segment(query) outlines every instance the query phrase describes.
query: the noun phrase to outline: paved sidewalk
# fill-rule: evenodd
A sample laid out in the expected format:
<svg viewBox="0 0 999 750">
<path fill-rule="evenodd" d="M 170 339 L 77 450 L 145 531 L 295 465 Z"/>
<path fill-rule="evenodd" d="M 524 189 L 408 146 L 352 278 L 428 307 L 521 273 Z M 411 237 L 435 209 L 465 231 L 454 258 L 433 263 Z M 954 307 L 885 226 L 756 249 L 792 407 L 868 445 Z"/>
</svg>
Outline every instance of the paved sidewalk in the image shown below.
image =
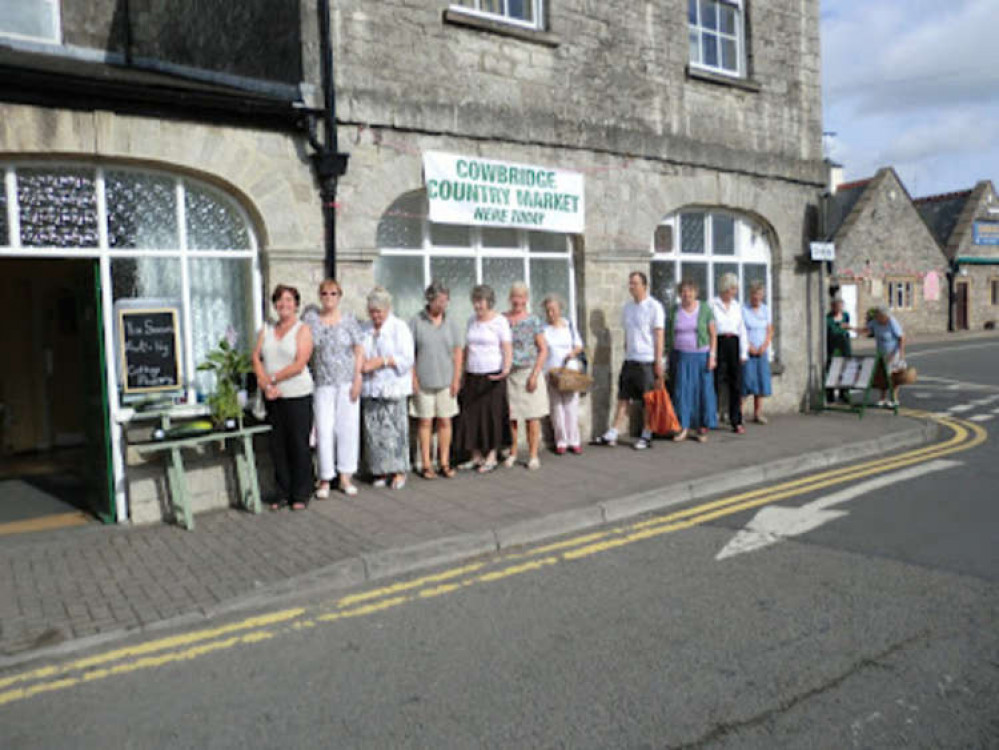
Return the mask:
<svg viewBox="0 0 999 750">
<path fill-rule="evenodd" d="M 938 431 L 931 423 L 873 412 L 861 420 L 845 413 L 776 416 L 768 426 L 749 425 L 746 437 L 716 431 L 708 444 L 657 442 L 650 451 L 588 447 L 582 456 L 544 454 L 541 470 L 501 469 L 485 477 L 466 472 L 451 480 L 426 481 L 412 475 L 403 491 L 377 490 L 365 485 L 353 500 L 335 492 L 329 500 L 315 501 L 307 512 L 265 512 L 261 517 L 235 510 L 200 514 L 193 533 L 172 525 L 104 527 L 98 525 L 4 538 L 0 552 L 0 668 L 62 642 L 149 627 L 187 615 L 192 621 L 228 609 L 260 603 L 283 593 L 315 587 L 347 586 L 577 530 L 722 492 L 853 460 L 899 451 L 932 440 Z"/>
</svg>

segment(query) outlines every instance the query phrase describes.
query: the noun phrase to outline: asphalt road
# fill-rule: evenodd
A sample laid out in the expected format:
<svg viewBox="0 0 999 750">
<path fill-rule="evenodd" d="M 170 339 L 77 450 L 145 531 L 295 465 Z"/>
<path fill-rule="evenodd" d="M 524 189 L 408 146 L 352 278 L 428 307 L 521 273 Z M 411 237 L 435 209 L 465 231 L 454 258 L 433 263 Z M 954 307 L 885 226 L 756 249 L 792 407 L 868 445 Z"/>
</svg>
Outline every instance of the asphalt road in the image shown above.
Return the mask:
<svg viewBox="0 0 999 750">
<path fill-rule="evenodd" d="M 901 397 L 907 406 L 951 414 L 990 432 L 986 443 L 936 459 L 959 462 L 819 508 L 836 493 L 856 489 L 870 477 L 781 499 L 774 505 L 817 519 L 819 512 L 844 512 L 803 533 L 776 538 L 766 547 L 718 559 L 719 554 L 762 512 L 759 507 L 694 525 L 651 521 L 600 538 L 567 543 L 568 554 L 545 548 L 472 564 L 408 588 L 405 583 L 348 600 L 320 597 L 253 624 L 234 617 L 228 629 L 194 636 L 180 632 L 148 654 L 131 653 L 106 663 L 60 664 L 37 680 L 51 689 L 0 704 L 0 745 L 4 748 L 207 747 L 646 748 L 999 748 L 999 449 L 999 343 L 914 347 L 910 357 L 924 378 Z M 907 467 L 925 470 L 932 457 Z"/>
</svg>

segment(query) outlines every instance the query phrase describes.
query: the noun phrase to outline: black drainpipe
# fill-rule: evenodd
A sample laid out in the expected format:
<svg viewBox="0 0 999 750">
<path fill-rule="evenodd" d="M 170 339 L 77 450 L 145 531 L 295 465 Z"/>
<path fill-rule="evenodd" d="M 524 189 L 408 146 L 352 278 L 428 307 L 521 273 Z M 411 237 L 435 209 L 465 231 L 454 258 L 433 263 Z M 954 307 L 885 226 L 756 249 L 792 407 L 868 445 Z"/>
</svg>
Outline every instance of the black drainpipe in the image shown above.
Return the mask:
<svg viewBox="0 0 999 750">
<path fill-rule="evenodd" d="M 316 133 L 315 120 L 311 119 L 309 125 L 309 142 L 315 152 L 311 156 L 316 176 L 319 183 L 325 231 L 325 268 L 327 276 L 336 277 L 336 200 L 338 179 L 346 173 L 349 154 L 339 152 L 336 125 L 336 102 L 332 47 L 330 33 L 330 0 L 318 0 L 320 53 L 321 57 L 321 80 L 324 106 L 322 114 L 323 126 L 323 140 L 319 140 Z"/>
</svg>

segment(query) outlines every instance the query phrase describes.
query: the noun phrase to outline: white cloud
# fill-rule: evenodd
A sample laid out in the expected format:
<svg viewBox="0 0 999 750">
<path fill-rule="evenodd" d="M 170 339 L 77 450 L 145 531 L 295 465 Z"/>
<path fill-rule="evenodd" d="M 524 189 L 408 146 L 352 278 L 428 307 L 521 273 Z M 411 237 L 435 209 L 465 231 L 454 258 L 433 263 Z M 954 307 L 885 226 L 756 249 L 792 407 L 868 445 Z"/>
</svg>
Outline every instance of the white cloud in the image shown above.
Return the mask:
<svg viewBox="0 0 999 750">
<path fill-rule="evenodd" d="M 822 19 L 824 112 L 826 129 L 838 132 L 830 156 L 846 166 L 848 180 L 869 176 L 880 166 L 894 166 L 912 193 L 916 195 L 970 187 L 979 179 L 994 178 L 999 172 L 999 120 L 999 0 L 824 0 Z"/>
<path fill-rule="evenodd" d="M 891 140 L 884 153 L 889 162 L 904 161 L 909 162 L 936 156 L 942 153 L 954 154 L 987 150 L 992 144 L 994 137 L 994 129 L 986 126 L 970 113 L 949 113 L 921 123 L 903 131 Z"/>
<path fill-rule="evenodd" d="M 836 11 L 823 26 L 825 84 L 828 97 L 853 102 L 856 114 L 862 115 L 904 109 L 914 110 L 959 105 L 977 106 L 990 100 L 999 88 L 999 45 L 994 37 L 999 25 L 999 3 L 995 0 L 965 0 L 961 2 L 924 2 L 920 0 L 880 3 L 841 1 L 833 4 Z"/>
</svg>

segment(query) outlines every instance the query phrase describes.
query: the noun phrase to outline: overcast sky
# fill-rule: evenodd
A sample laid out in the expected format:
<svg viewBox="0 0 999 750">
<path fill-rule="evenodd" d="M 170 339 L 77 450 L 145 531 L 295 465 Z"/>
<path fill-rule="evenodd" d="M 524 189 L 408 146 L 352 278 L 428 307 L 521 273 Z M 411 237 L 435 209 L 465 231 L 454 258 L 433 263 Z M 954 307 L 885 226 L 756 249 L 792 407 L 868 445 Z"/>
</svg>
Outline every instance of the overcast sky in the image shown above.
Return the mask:
<svg viewBox="0 0 999 750">
<path fill-rule="evenodd" d="M 871 176 L 880 166 L 893 166 L 913 197 L 971 188 L 981 178 L 999 183 L 999 0 L 821 0 L 822 18 L 824 130 L 837 134 L 826 139 L 828 155 L 844 166 L 848 181 Z"/>
</svg>

